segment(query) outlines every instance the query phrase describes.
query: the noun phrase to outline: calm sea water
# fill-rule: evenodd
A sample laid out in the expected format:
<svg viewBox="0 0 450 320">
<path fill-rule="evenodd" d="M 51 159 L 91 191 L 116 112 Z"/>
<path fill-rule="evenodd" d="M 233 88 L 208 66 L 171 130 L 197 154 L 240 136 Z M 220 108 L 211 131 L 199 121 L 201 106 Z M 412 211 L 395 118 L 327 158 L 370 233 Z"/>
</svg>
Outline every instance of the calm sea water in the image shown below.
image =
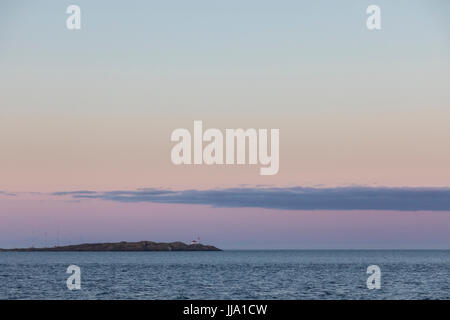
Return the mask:
<svg viewBox="0 0 450 320">
<path fill-rule="evenodd" d="M 450 251 L 321 251 L 282 250 L 276 251 L 173 252 L 72 252 L 0 253 L 0 299 L 6 299 L 450 299 Z M 366 286 L 366 268 L 374 263 L 382 269 L 381 290 L 368 290 Z M 67 267 L 73 263 L 81 268 L 81 290 L 71 291 L 66 287 Z"/>
</svg>

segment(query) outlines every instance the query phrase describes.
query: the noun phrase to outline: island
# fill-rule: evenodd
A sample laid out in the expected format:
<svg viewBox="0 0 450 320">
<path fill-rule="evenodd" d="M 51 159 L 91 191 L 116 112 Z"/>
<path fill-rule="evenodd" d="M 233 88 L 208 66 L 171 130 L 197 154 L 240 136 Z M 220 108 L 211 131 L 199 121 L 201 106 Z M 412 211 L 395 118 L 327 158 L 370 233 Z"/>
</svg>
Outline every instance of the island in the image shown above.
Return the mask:
<svg viewBox="0 0 450 320">
<path fill-rule="evenodd" d="M 94 251 L 98 252 L 105 251 L 222 251 L 222 250 L 210 245 L 205 245 L 198 243 L 188 244 L 181 242 L 160 243 L 149 241 L 129 242 L 121 241 L 123 242 L 109 243 L 87 243 L 75 245 L 57 246 L 52 247 L 36 248 L 32 247 L 28 248 L 0 249 L 0 252 L 30 252 L 43 251 L 47 252 L 52 251 Z"/>
</svg>

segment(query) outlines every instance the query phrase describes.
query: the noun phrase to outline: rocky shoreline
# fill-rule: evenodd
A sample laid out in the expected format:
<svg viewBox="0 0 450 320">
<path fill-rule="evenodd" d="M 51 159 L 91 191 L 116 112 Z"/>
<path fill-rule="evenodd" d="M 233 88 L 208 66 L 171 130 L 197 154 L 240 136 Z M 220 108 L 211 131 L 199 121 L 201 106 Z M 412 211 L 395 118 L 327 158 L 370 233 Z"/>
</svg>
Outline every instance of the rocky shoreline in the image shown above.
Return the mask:
<svg viewBox="0 0 450 320">
<path fill-rule="evenodd" d="M 95 252 L 104 251 L 222 251 L 214 246 L 195 243 L 197 244 L 188 244 L 181 242 L 159 243 L 150 241 L 130 242 L 121 241 L 123 242 L 111 243 L 88 243 L 75 245 L 59 246 L 40 248 L 36 248 L 32 247 L 28 248 L 0 249 L 0 252 L 30 252 L 43 251 L 47 252 L 52 251 L 97 251 Z"/>
</svg>

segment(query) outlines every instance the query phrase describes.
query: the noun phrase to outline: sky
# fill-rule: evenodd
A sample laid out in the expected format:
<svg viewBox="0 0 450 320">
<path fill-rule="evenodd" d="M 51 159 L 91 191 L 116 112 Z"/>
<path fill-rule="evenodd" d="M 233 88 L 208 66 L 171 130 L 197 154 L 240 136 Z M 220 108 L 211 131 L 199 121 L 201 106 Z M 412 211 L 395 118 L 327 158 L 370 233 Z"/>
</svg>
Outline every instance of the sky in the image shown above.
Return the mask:
<svg viewBox="0 0 450 320">
<path fill-rule="evenodd" d="M 450 248 L 450 147 L 450 19 L 450 3 L 444 0 L 418 1 L 236 1 L 7 1 L 0 3 L 0 247 L 31 246 L 100 241 L 144 240 L 188 242 L 199 235 L 203 241 L 226 249 L 277 248 Z M 176 166 L 170 161 L 171 132 L 177 128 L 193 129 L 193 120 L 202 120 L 205 128 L 280 128 L 280 171 L 274 176 L 260 176 L 259 165 L 211 166 Z M 366 28 L 366 8 L 373 3 L 381 7 L 381 30 L 371 31 Z M 81 7 L 81 30 L 66 29 L 66 8 L 73 3 Z"/>
</svg>

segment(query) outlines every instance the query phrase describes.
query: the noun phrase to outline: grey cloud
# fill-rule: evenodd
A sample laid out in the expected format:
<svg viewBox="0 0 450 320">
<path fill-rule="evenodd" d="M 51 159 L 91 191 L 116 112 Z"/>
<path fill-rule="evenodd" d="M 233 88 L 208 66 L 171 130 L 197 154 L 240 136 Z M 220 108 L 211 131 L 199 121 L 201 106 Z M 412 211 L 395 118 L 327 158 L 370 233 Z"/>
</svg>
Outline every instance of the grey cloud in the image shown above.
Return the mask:
<svg viewBox="0 0 450 320">
<path fill-rule="evenodd" d="M 81 190 L 77 191 L 71 191 L 55 192 L 51 194 L 54 195 L 59 196 L 70 195 L 82 195 L 97 194 L 97 192 L 95 191 L 84 190 Z"/>
<path fill-rule="evenodd" d="M 393 188 L 389 187 L 373 187 L 356 186 L 352 187 L 317 188 L 307 187 L 293 187 L 283 188 L 265 187 L 198 190 L 183 190 L 179 191 L 164 189 L 140 189 L 132 191 L 109 191 L 103 192 L 87 191 L 56 192 L 52 195 L 63 195 L 70 196 L 74 199 L 98 199 L 122 202 L 144 202 L 178 204 L 199 204 L 217 207 L 248 207 L 287 210 L 361 210 L 430 211 L 450 211 L 450 188 L 408 187 Z"/>
<path fill-rule="evenodd" d="M 0 194 L 2 194 L 6 196 L 17 196 L 17 195 L 16 193 L 12 193 L 0 190 Z"/>
</svg>

